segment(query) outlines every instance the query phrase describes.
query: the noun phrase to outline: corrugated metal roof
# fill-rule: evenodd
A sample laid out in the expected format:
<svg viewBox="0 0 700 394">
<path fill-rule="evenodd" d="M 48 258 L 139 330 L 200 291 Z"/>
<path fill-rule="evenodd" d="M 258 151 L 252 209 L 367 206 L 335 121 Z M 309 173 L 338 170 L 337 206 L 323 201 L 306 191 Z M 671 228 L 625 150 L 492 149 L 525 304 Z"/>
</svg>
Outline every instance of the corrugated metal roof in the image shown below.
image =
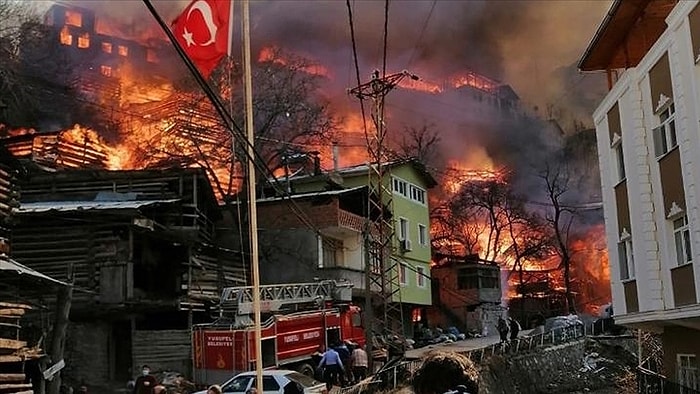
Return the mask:
<svg viewBox="0 0 700 394">
<path fill-rule="evenodd" d="M 292 199 L 309 198 L 319 196 L 329 196 L 340 195 L 360 190 L 360 189 L 367 188 L 367 186 L 360 186 L 352 188 L 345 189 L 326 191 L 305 193 L 301 194 L 293 194 L 289 196 L 281 197 L 273 197 L 269 198 L 257 199 L 257 202 L 260 203 L 278 201 L 286 199 Z"/>
<path fill-rule="evenodd" d="M 23 265 L 13 260 L 6 256 L 2 255 L 0 258 L 0 271 L 9 271 L 14 272 L 19 275 L 27 275 L 39 279 L 44 280 L 55 283 L 61 285 L 66 286 L 69 284 L 55 279 L 48 276 Z"/>
<path fill-rule="evenodd" d="M 178 199 L 169 199 L 167 200 L 144 200 L 122 201 L 55 201 L 26 203 L 22 203 L 17 211 L 19 213 L 36 213 L 52 211 L 67 212 L 75 211 L 98 210 L 111 210 L 136 209 L 157 204 L 167 204 L 179 201 Z"/>
</svg>

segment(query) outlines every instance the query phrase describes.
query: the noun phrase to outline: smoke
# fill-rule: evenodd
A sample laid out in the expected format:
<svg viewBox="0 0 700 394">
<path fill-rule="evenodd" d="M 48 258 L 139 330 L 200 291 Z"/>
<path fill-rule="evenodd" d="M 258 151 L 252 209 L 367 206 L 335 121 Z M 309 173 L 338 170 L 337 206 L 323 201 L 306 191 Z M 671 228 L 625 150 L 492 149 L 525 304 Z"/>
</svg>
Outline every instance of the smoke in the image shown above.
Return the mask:
<svg viewBox="0 0 700 394">
<path fill-rule="evenodd" d="M 510 85 L 521 100 L 522 110 L 546 119 L 557 118 L 559 124 L 537 121 L 530 118 L 504 119 L 496 112 L 483 109 L 479 104 L 482 98 L 466 96 L 463 91 L 449 91 L 436 96 L 398 88 L 387 99 L 389 130 L 398 135 L 404 126 L 434 125 L 443 139 L 442 166 L 452 159 L 474 169 L 507 167 L 522 172 L 532 171 L 549 153 L 563 146 L 562 129 L 569 132 L 577 122 L 590 126 L 590 112 L 604 93 L 605 83 L 595 77 L 578 75 L 574 66 L 610 5 L 610 1 L 547 0 L 517 1 L 496 0 L 484 1 L 395 1 L 388 2 L 387 73 L 408 69 L 426 80 L 441 82 L 468 69 Z M 264 0 L 251 3 L 253 49 L 257 52 L 264 47 L 277 46 L 317 62 L 332 72 L 323 91 L 342 115 L 358 113 L 357 103 L 346 95 L 346 89 L 357 84 L 350 33 L 348 10 L 345 1 L 286 1 Z M 384 1 L 353 1 L 351 5 L 361 80 L 366 81 L 373 69 L 382 69 L 383 63 Z M 124 26 L 125 33 L 141 38 L 146 32 L 164 37 L 141 1 L 106 1 L 74 0 L 67 3 L 94 10 L 98 18 L 110 18 Z M 166 21 L 174 19 L 187 5 L 188 0 L 153 0 L 154 4 Z M 521 188 L 526 191 L 534 187 L 536 180 L 520 178 Z M 240 14 L 239 3 L 234 1 L 236 14 Z"/>
</svg>

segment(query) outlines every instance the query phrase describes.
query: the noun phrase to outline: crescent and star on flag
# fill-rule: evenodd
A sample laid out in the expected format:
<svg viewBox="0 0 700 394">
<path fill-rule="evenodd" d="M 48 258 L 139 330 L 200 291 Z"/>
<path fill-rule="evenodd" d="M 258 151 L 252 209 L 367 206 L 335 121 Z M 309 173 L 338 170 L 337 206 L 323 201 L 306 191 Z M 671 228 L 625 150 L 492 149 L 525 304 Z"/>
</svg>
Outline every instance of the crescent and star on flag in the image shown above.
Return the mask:
<svg viewBox="0 0 700 394">
<path fill-rule="evenodd" d="M 186 25 L 182 36 L 185 40 L 188 47 L 193 46 L 207 46 L 215 43 L 216 35 L 218 29 L 214 21 L 212 10 L 208 2 L 203 0 L 199 0 L 193 3 L 188 12 L 186 18 L 186 24 L 189 23 L 189 18 L 195 10 L 200 12 L 209 33 L 209 40 L 201 44 L 196 43 L 193 37 L 193 33 L 189 32 Z"/>
</svg>

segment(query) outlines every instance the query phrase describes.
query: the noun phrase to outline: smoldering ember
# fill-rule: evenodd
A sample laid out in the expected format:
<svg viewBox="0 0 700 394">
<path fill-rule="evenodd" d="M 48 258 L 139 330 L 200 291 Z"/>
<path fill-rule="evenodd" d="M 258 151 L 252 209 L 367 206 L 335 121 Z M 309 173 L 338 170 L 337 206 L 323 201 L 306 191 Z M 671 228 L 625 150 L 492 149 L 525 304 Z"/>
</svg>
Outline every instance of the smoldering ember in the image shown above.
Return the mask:
<svg viewBox="0 0 700 394">
<path fill-rule="evenodd" d="M 99 392 L 144 394 L 282 392 L 326 393 L 425 392 L 419 381 L 433 382 L 429 392 L 540 393 L 700 393 L 697 289 L 700 278 L 693 268 L 699 225 L 693 168 L 697 139 L 696 66 L 700 19 L 698 0 L 578 0 L 362 1 L 107 0 L 0 1 L 0 394 Z M 430 366 L 434 349 L 471 360 L 474 370 L 452 376 L 445 365 Z"/>
</svg>

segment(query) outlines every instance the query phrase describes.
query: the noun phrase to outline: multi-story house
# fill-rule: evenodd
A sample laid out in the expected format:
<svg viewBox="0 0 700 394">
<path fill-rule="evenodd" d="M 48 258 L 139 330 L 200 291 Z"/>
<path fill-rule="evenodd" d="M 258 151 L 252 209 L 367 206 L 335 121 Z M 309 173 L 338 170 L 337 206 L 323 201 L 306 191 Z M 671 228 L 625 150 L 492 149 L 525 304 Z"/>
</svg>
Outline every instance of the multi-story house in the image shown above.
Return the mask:
<svg viewBox="0 0 700 394">
<path fill-rule="evenodd" d="M 610 91 L 593 114 L 597 134 L 607 241 L 610 254 L 612 292 L 616 322 L 629 327 L 661 333 L 664 353 L 663 373 L 668 380 L 697 390 L 700 386 L 698 371 L 700 352 L 700 304 L 697 299 L 700 286 L 700 270 L 697 266 L 700 259 L 700 170 L 700 7 L 697 1 L 615 1 L 579 64 L 582 71 L 607 71 Z"/>
<path fill-rule="evenodd" d="M 465 332 L 473 332 L 481 334 L 496 334 L 495 329 L 498 317 L 503 313 L 504 309 L 501 305 L 501 271 L 499 265 L 494 262 L 483 261 L 476 255 L 468 255 L 461 258 L 447 257 L 440 261 L 431 269 L 433 288 L 433 305 L 428 316 L 430 321 L 444 328 L 454 326 Z"/>
<path fill-rule="evenodd" d="M 294 243 L 284 246 L 289 250 L 291 244 L 297 250 L 315 256 L 312 271 L 306 270 L 306 274 L 292 274 L 287 270 L 261 268 L 269 281 L 279 283 L 290 279 L 301 280 L 303 275 L 313 280 L 314 275 L 351 280 L 359 290 L 365 288 L 364 278 L 365 258 L 363 238 L 365 212 L 368 199 L 369 168 L 366 164 L 313 175 L 294 176 L 284 181 L 291 193 L 312 220 L 321 230 L 321 236 L 317 238 L 317 246 L 309 244 L 301 250 L 302 245 Z M 425 306 L 431 305 L 431 287 L 430 266 L 431 258 L 428 190 L 437 184 L 435 180 L 417 160 L 402 160 L 385 164 L 388 172 L 384 180 L 385 187 L 391 194 L 382 196 L 382 202 L 391 215 L 394 226 L 391 242 L 392 246 L 392 261 L 396 261 L 400 288 L 394 295 L 394 301 L 402 303 L 405 334 L 411 337 L 413 324 L 426 318 Z M 260 200 L 261 234 L 261 250 L 270 245 L 265 239 L 266 230 L 262 225 L 273 221 L 285 221 L 284 216 L 275 208 L 266 208 L 272 198 Z M 334 207 L 331 212 L 319 204 L 322 200 Z M 307 230 L 295 231 L 294 239 L 304 231 L 314 232 L 306 226 Z M 265 209 L 275 209 L 266 214 Z M 323 272 L 317 272 L 321 265 Z M 356 289 L 355 294 L 361 296 Z"/>
</svg>

